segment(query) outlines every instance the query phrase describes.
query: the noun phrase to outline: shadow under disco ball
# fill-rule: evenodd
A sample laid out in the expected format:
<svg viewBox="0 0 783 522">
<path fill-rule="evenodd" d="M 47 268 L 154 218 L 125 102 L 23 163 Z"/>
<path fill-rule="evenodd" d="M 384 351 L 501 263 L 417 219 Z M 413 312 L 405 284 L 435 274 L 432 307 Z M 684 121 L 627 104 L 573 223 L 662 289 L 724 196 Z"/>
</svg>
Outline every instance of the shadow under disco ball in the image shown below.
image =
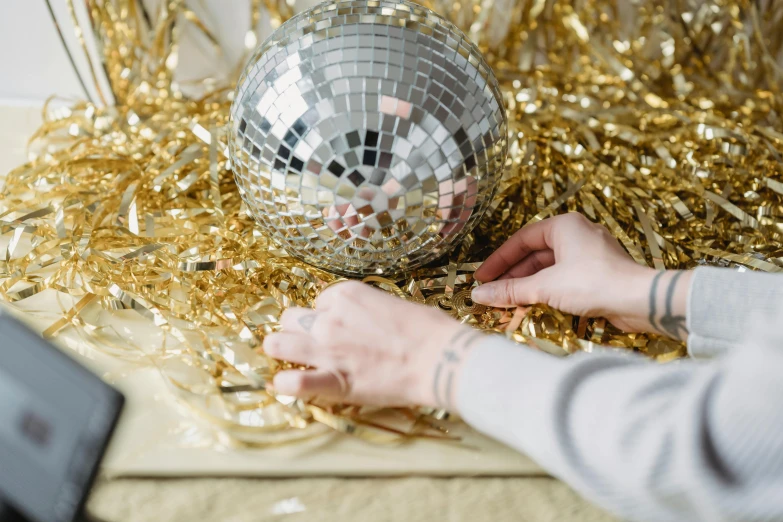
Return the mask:
<svg viewBox="0 0 783 522">
<path fill-rule="evenodd" d="M 358 1 L 321 4 L 288 20 L 256 50 L 240 78 L 231 111 L 230 152 L 236 180 L 246 205 L 267 233 L 291 254 L 312 265 L 344 275 L 397 274 L 436 259 L 451 250 L 472 229 L 488 207 L 507 156 L 507 123 L 502 98 L 494 75 L 475 47 L 457 27 L 424 7 L 405 1 Z"/>
</svg>

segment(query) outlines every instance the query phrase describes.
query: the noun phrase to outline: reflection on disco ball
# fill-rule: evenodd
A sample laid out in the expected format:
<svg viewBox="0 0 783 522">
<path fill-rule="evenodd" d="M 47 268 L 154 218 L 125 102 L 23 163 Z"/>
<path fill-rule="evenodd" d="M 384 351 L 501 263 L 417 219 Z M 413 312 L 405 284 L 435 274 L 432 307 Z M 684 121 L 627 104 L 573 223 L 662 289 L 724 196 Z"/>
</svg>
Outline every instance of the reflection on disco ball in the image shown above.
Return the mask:
<svg viewBox="0 0 783 522">
<path fill-rule="evenodd" d="M 406 1 L 356 1 L 321 4 L 292 18 L 271 35 L 254 54 L 240 78 L 231 111 L 230 157 L 241 194 L 252 214 L 270 236 L 294 256 L 326 270 L 347 275 L 392 274 L 418 267 L 448 252 L 470 231 L 487 209 L 507 156 L 507 121 L 497 81 L 478 50 L 457 27 L 427 9 Z"/>
</svg>

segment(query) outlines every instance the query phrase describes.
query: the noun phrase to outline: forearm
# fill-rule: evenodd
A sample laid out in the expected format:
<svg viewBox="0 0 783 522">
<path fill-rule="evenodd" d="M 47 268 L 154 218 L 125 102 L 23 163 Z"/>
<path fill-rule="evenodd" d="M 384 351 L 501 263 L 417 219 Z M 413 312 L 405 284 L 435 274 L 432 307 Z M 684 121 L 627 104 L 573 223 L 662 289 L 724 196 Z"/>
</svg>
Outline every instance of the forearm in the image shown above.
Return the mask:
<svg viewBox="0 0 783 522">
<path fill-rule="evenodd" d="M 770 456 L 778 430 L 783 426 L 783 417 L 768 402 L 769 392 L 783 392 L 775 373 L 779 368 L 760 358 L 718 361 L 706 365 L 690 361 L 674 365 L 659 365 L 629 354 L 621 355 L 613 353 L 583 354 L 560 360 L 497 338 L 476 346 L 465 360 L 457 398 L 460 414 L 474 427 L 522 451 L 595 502 L 624 517 L 639 520 L 746 520 L 759 505 L 751 505 L 761 489 L 746 487 L 763 479 L 781 482 L 783 470 L 775 468 L 762 471 L 757 465 L 741 468 L 742 459 L 781 458 L 783 447 Z M 763 407 L 751 413 L 739 424 L 732 414 L 749 404 Z M 783 515 L 783 505 L 763 506 L 769 512 L 759 520 L 773 520 Z M 733 513 L 725 517 L 714 517 L 715 512 Z"/>
<path fill-rule="evenodd" d="M 612 305 L 605 308 L 608 313 L 631 320 L 628 324 L 618 324 L 621 328 L 625 326 L 634 331 L 656 332 L 683 341 L 688 335 L 686 319 L 688 295 L 693 271 L 687 271 L 640 269 L 622 275 L 622 282 L 616 295 L 605 295 L 601 298 Z M 453 323 L 445 328 L 439 328 L 432 334 L 440 339 L 440 349 L 431 370 L 425 370 L 429 375 L 423 379 L 430 383 L 429 390 L 419 394 L 425 404 L 434 404 L 447 409 L 453 409 L 456 403 L 456 384 L 463 370 L 464 362 L 475 345 L 487 339 L 486 335 L 465 326 Z M 514 353 L 513 356 L 526 357 L 538 357 L 536 355 Z M 543 360 L 538 363 L 543 365 L 547 362 Z"/>
<path fill-rule="evenodd" d="M 619 296 L 610 296 L 607 315 L 627 320 L 627 324 L 617 324 L 622 328 L 626 326 L 635 331 L 649 331 L 688 342 L 689 355 L 696 357 L 712 357 L 737 349 L 754 334 L 753 324 L 757 317 L 769 315 L 783 317 L 783 275 L 757 272 L 741 272 L 727 268 L 702 267 L 689 271 L 656 271 L 644 269 L 633 275 L 623 286 L 628 289 Z"/>
</svg>

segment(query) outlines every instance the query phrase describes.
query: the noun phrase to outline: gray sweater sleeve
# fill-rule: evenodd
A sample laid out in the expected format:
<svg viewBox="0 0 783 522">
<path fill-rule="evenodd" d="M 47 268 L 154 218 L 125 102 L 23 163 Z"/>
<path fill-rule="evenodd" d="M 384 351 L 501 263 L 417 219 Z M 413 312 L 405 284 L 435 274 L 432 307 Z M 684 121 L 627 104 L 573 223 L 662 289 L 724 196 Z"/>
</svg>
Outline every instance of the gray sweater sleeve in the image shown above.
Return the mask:
<svg viewBox="0 0 783 522">
<path fill-rule="evenodd" d="M 737 325 L 723 348 L 743 347 L 707 362 L 689 360 L 661 365 L 626 352 L 608 351 L 559 359 L 512 343 L 500 337 L 489 338 L 468 355 L 457 398 L 461 415 L 474 427 L 523 452 L 596 503 L 624 518 L 642 521 L 783 521 L 783 409 L 776 398 L 783 397 L 783 335 L 770 326 L 767 335 L 743 343 L 741 332 L 754 330 L 741 321 L 754 315 L 746 309 L 737 310 L 738 320 L 729 309 L 755 303 L 745 297 L 748 292 L 762 292 L 773 283 L 781 292 L 783 276 L 757 279 L 727 270 L 726 279 L 745 279 L 744 284 L 724 285 L 721 297 L 725 306 L 721 314 Z M 702 305 L 701 292 L 707 282 L 725 275 L 709 273 L 710 279 L 695 276 L 689 314 Z M 713 320 L 701 315 L 700 307 L 693 325 L 705 340 L 717 335 L 706 326 Z M 782 313 L 765 324 L 772 326 L 783 322 Z"/>
<path fill-rule="evenodd" d="M 690 334 L 688 340 L 688 351 L 691 356 L 697 358 L 706 358 L 726 353 L 740 346 L 748 335 L 753 335 L 752 329 L 759 317 L 783 317 L 783 275 L 755 272 L 740 273 L 733 270 L 709 267 L 703 267 L 695 270 L 689 294 L 687 323 Z"/>
</svg>

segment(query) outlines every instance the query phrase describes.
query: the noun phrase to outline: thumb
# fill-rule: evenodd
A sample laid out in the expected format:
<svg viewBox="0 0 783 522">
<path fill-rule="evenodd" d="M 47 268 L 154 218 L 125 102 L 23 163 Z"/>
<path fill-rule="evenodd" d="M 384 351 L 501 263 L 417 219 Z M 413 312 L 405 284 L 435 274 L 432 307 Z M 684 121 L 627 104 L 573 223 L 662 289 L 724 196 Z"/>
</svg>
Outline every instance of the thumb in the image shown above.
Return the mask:
<svg viewBox="0 0 783 522">
<path fill-rule="evenodd" d="M 551 275 L 546 269 L 528 277 L 499 280 L 481 285 L 473 289 L 471 297 L 473 301 L 487 306 L 504 307 L 544 303 L 548 303 L 551 284 Z"/>
</svg>

